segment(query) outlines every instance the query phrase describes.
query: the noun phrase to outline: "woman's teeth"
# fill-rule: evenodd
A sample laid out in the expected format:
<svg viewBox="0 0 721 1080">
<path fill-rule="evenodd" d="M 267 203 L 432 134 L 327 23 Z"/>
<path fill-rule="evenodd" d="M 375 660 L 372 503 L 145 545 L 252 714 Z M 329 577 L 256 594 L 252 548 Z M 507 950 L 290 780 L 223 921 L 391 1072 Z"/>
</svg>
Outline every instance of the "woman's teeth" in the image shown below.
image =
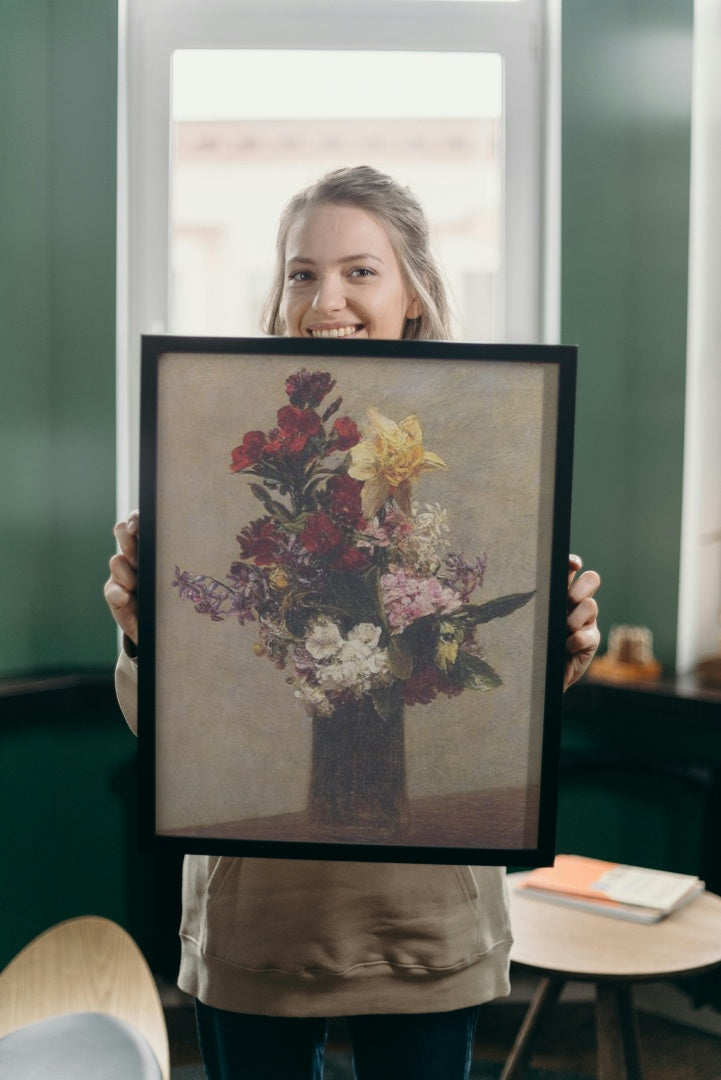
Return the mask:
<svg viewBox="0 0 721 1080">
<path fill-rule="evenodd" d="M 351 336 L 357 332 L 361 327 L 358 325 L 327 329 L 322 329 L 318 330 L 312 329 L 310 331 L 311 336 L 318 338 L 334 338 Z"/>
</svg>

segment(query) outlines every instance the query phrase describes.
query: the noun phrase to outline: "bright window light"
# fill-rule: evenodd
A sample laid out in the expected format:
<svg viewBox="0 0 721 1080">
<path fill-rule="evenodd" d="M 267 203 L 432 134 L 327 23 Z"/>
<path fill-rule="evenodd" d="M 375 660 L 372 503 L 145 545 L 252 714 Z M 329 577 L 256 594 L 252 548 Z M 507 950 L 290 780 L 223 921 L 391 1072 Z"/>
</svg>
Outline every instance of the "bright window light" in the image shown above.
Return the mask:
<svg viewBox="0 0 721 1080">
<path fill-rule="evenodd" d="M 205 50 L 176 50 L 172 68 L 172 118 L 170 332 L 251 335 L 260 332 L 259 315 L 271 278 L 275 230 L 282 207 L 295 192 L 334 167 L 371 164 L 413 188 L 426 207 L 433 231 L 435 249 L 447 277 L 457 317 L 457 336 L 472 340 L 497 340 L 502 334 L 503 62 L 497 54 L 375 51 Z"/>
</svg>

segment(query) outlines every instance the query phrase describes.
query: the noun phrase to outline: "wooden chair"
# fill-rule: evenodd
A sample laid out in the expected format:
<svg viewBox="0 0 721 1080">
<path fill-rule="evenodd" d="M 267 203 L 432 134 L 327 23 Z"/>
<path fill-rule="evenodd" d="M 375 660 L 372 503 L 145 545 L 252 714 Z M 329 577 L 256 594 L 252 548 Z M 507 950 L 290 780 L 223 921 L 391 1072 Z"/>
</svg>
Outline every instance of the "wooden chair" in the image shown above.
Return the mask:
<svg viewBox="0 0 721 1080">
<path fill-rule="evenodd" d="M 170 1070 L 168 1040 L 164 1014 L 153 976 L 133 939 L 117 924 L 103 917 L 83 916 L 57 924 L 34 939 L 0 972 L 0 1074 L 4 1055 L 13 1062 L 13 1077 L 22 1075 L 18 1055 L 31 1056 L 47 1039 L 48 1031 L 65 1060 L 64 1068 L 68 1070 L 68 1046 L 88 1055 L 93 1042 L 84 1035 L 92 1029 L 96 1044 L 106 1030 L 114 1039 L 113 1061 L 123 1057 L 116 1050 L 126 1039 L 131 1051 L 126 1060 L 155 1062 L 144 1069 L 134 1064 L 121 1073 L 119 1064 L 114 1075 L 143 1078 L 154 1075 L 169 1080 Z M 55 1075 L 80 1077 L 101 1074 L 82 1071 L 86 1064 L 79 1060 L 77 1070 L 44 1073 L 49 1080 Z M 57 1033 L 64 1026 L 64 1042 L 57 1041 Z M 111 1075 L 104 1064 L 102 1075 Z"/>
</svg>

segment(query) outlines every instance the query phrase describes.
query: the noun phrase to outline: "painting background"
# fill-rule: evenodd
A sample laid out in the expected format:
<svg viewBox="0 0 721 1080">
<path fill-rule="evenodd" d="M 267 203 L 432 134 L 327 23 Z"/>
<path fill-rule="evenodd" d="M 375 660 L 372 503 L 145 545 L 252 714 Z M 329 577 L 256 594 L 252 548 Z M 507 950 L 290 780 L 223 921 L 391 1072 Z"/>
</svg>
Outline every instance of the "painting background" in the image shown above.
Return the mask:
<svg viewBox="0 0 721 1080">
<path fill-rule="evenodd" d="M 409 797 L 514 787 L 535 793 L 540 771 L 553 496 L 557 370 L 556 365 L 456 360 L 365 359 L 203 354 L 164 355 L 159 362 L 156 578 L 156 664 L 157 826 L 159 831 L 301 810 L 305 804 L 310 766 L 311 721 L 285 680 L 287 674 L 252 652 L 258 626 L 230 620 L 218 623 L 196 613 L 172 586 L 175 566 L 222 580 L 237 555 L 236 533 L 264 510 L 250 492 L 247 477 L 229 472 L 230 454 L 247 430 L 273 428 L 278 408 L 287 403 L 284 387 L 287 376 L 303 364 L 332 372 L 344 401 L 339 415 L 348 414 L 362 427 L 369 405 L 397 421 L 414 412 L 420 418 L 425 447 L 442 456 L 449 470 L 422 473 L 414 493 L 420 502 L 438 503 L 448 510 L 450 550 L 489 557 L 484 587 L 472 598 L 477 602 L 514 592 L 538 590 L 535 600 L 513 615 L 478 627 L 477 638 L 504 685 L 486 694 L 472 691 L 405 710 Z"/>
</svg>

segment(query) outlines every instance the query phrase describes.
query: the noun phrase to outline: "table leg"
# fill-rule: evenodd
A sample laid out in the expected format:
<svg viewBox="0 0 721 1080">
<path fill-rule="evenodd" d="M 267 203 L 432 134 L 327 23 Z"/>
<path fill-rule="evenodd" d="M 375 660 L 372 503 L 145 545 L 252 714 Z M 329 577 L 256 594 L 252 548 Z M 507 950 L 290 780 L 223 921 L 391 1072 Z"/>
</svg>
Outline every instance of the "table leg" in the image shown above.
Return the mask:
<svg viewBox="0 0 721 1080">
<path fill-rule="evenodd" d="M 547 977 L 540 981 L 501 1074 L 500 1080 L 520 1080 L 530 1061 L 536 1037 L 542 1021 L 557 1001 L 566 979 L 555 977 Z"/>
<path fill-rule="evenodd" d="M 599 1080 L 643 1080 L 640 1062 L 637 1021 L 633 1006 L 631 985 L 627 983 L 598 983 L 596 988 L 597 996 L 597 1010 L 596 1015 Z"/>
</svg>

